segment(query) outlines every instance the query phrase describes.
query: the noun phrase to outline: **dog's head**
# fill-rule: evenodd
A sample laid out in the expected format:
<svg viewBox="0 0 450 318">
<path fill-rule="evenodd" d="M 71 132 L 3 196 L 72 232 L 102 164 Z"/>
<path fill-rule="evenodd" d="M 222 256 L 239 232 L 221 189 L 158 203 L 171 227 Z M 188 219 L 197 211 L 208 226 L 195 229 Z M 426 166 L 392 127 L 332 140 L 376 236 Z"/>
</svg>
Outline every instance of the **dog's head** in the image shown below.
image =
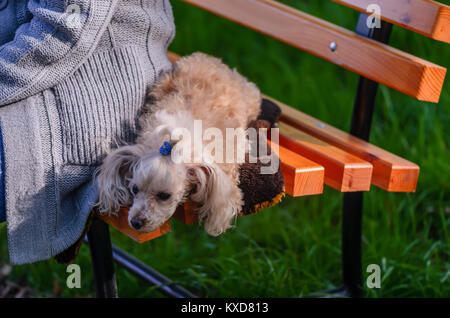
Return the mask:
<svg viewBox="0 0 450 318">
<path fill-rule="evenodd" d="M 232 220 L 237 214 L 242 204 L 242 195 L 236 184 L 218 167 L 214 164 L 190 164 L 174 161 L 170 155 L 164 156 L 158 151 L 148 149 L 145 145 L 139 144 L 128 146 L 120 147 L 108 155 L 100 169 L 97 178 L 99 189 L 99 212 L 108 214 L 119 211 L 121 207 L 130 206 L 128 222 L 131 227 L 142 233 L 152 232 L 162 225 L 173 215 L 177 207 L 188 198 L 199 204 L 198 214 L 201 221 L 205 221 L 205 230 L 210 234 L 215 236 L 221 234 L 229 228 Z"/>
<path fill-rule="evenodd" d="M 183 165 L 173 163 L 169 156 L 162 156 L 157 152 L 152 152 L 138 159 L 132 170 L 132 175 L 128 182 L 127 186 L 132 196 L 132 204 L 129 211 L 129 225 L 140 232 L 146 233 L 154 231 L 170 218 L 174 213 L 176 209 L 185 199 L 189 188 L 186 175 L 186 170 Z"/>
<path fill-rule="evenodd" d="M 120 147 L 108 155 L 100 169 L 97 179 L 100 194 L 99 205 L 99 213 L 115 213 L 122 207 L 129 207 L 129 225 L 141 233 L 153 232 L 172 216 L 178 206 L 185 198 L 188 187 L 186 169 L 182 164 L 175 164 L 169 156 L 163 156 L 157 151 L 148 151 L 145 146 L 138 145 Z"/>
</svg>

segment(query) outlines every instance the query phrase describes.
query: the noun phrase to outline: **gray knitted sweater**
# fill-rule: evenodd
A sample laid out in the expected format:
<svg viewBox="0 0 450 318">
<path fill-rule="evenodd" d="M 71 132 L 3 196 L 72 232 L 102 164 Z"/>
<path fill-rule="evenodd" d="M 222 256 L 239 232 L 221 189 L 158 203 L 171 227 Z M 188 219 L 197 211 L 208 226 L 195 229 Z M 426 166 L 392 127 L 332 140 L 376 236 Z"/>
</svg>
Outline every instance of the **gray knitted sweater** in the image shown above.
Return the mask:
<svg viewBox="0 0 450 318">
<path fill-rule="evenodd" d="M 170 69 L 171 65 L 167 58 L 167 48 L 174 36 L 174 24 L 169 0 L 42 0 L 28 2 L 28 21 L 17 28 L 13 40 L 0 46 L 0 123 L 3 136 L 5 163 L 6 205 L 8 244 L 11 263 L 22 264 L 46 259 L 59 253 L 74 243 L 81 235 L 88 215 L 97 198 L 97 189 L 92 180 L 93 171 L 103 159 L 108 148 L 113 147 L 117 141 L 133 141 L 136 127 L 136 116 L 143 103 L 147 86 L 152 84 L 160 73 Z"/>
</svg>

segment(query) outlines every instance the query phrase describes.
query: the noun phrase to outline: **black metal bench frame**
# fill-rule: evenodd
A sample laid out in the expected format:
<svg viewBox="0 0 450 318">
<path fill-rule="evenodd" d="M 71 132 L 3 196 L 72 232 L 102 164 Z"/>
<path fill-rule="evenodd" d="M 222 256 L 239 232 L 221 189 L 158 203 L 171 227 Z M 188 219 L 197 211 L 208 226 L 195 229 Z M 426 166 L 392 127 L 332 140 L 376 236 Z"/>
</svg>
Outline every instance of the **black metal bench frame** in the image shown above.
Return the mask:
<svg viewBox="0 0 450 318">
<path fill-rule="evenodd" d="M 187 298 L 196 296 L 172 282 L 167 278 L 120 249 L 111 243 L 108 225 L 100 220 L 95 219 L 89 231 L 86 240 L 90 247 L 96 287 L 96 296 L 101 298 L 118 296 L 114 267 L 114 262 L 140 279 L 152 286 L 159 286 L 158 290 L 167 297 Z M 324 295 L 340 297 L 363 297 L 363 291 L 362 252 L 361 247 L 362 232 L 363 192 L 344 193 L 343 204 L 342 239 L 342 269 L 343 287 L 334 290 L 319 292 L 318 295 Z M 361 76 L 358 84 L 352 117 L 350 133 L 355 136 L 367 141 L 369 140 L 372 121 L 378 87 L 378 83 Z M 368 15 L 360 13 L 356 29 L 356 33 L 383 43 L 388 43 L 393 25 L 381 20 L 381 28 L 369 28 L 366 23 Z"/>
</svg>

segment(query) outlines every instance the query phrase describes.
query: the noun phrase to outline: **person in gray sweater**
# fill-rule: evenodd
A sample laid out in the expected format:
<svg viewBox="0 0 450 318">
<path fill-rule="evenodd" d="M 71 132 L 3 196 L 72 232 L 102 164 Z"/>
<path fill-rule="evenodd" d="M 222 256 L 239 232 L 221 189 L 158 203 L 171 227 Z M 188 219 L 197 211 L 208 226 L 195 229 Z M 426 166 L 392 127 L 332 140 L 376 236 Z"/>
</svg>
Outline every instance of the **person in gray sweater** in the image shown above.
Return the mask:
<svg viewBox="0 0 450 318">
<path fill-rule="evenodd" d="M 137 130 L 136 118 L 145 98 L 147 88 L 153 84 L 160 74 L 171 69 L 166 50 L 176 34 L 170 0 L 0 0 L 0 208 L 6 215 L 9 256 L 12 264 L 23 264 L 47 259 L 65 250 L 80 238 L 91 210 L 98 198 L 97 187 L 92 178 L 95 169 L 102 161 L 110 149 L 123 142 L 133 142 Z"/>
</svg>

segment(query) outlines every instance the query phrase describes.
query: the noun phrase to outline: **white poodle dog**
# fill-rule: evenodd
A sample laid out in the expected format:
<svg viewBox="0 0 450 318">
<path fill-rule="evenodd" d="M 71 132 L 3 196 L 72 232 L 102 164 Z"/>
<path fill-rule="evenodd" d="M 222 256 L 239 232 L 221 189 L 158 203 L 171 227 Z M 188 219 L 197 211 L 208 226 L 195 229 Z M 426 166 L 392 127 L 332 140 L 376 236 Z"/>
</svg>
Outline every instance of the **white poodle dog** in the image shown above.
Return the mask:
<svg viewBox="0 0 450 318">
<path fill-rule="evenodd" d="M 162 75 L 148 95 L 142 114 L 139 119 L 140 131 L 136 144 L 123 146 L 113 151 L 107 156 L 99 170 L 97 177 L 100 195 L 98 206 L 99 212 L 105 214 L 116 214 L 123 207 L 129 207 L 129 225 L 141 233 L 153 232 L 173 215 L 177 207 L 189 199 L 196 203 L 199 220 L 204 222 L 206 231 L 211 235 L 217 236 L 227 230 L 243 205 L 242 193 L 239 188 L 239 163 L 235 160 L 231 163 L 223 163 L 227 160 L 210 160 L 217 157 L 216 149 L 208 155 L 196 153 L 195 143 L 201 143 L 205 150 L 210 141 L 205 138 L 187 139 L 174 138 L 175 131 L 189 132 L 194 137 L 194 120 L 201 120 L 203 129 L 214 128 L 222 133 L 224 144 L 231 141 L 226 132 L 227 128 L 246 130 L 250 122 L 256 119 L 260 111 L 261 97 L 259 89 L 236 71 L 229 68 L 218 59 L 199 53 L 179 59 L 172 71 Z M 194 160 L 173 160 L 173 153 L 182 153 Z"/>
</svg>

